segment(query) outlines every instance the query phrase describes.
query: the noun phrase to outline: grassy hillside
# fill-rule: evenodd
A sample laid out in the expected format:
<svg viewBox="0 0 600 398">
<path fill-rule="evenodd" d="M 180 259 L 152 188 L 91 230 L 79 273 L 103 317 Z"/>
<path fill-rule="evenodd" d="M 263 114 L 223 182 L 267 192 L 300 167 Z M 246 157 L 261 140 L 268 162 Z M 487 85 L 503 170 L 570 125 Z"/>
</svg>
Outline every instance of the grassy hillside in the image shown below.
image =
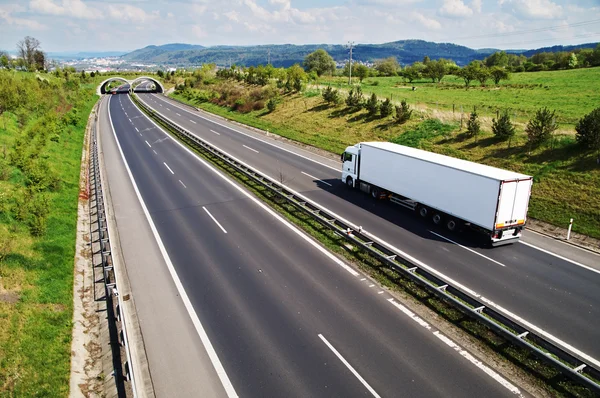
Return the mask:
<svg viewBox="0 0 600 398">
<path fill-rule="evenodd" d="M 310 89 L 302 93 L 280 95 L 277 108 L 272 112 L 262 109 L 243 113 L 206 101 L 211 90 L 218 100 L 221 82 L 199 89 L 176 93 L 175 97 L 222 116 L 336 153 L 341 153 L 348 145 L 371 140 L 391 141 L 536 176 L 529 212 L 530 216 L 556 225 L 567 226 L 570 217 L 575 218 L 574 231 L 600 238 L 600 167 L 596 162 L 596 157 L 577 146 L 572 133 L 573 124 L 564 124 L 565 132 L 557 135 L 553 141 L 536 149 L 530 150 L 523 132 L 523 125 L 518 126 L 518 134 L 509 142 L 500 142 L 493 137 L 488 123 L 483 123 L 484 132 L 478 138 L 467 138 L 456 121 L 429 107 L 414 113 L 412 119 L 404 125 L 398 125 L 391 119 L 370 118 L 365 110 L 354 112 L 344 105 L 330 106 L 325 104 L 318 90 Z M 567 120 L 575 120 L 599 104 L 593 100 L 599 91 L 600 68 L 593 69 L 529 74 L 514 78 L 524 84 L 534 84 L 545 76 L 553 87 L 563 87 L 557 92 L 564 100 L 543 94 L 544 87 L 525 90 L 506 87 L 491 95 L 483 90 L 469 92 L 474 98 L 465 95 L 465 99 L 494 109 L 494 105 L 506 104 L 512 95 L 520 98 L 511 102 L 523 114 L 545 104 L 555 104 L 560 113 L 569 115 Z M 428 87 L 416 92 L 423 103 L 435 102 L 432 98 L 451 104 L 454 93 L 467 93 L 464 89 L 446 90 Z M 382 84 L 362 89 L 372 89 L 380 93 L 394 93 L 394 99 L 400 97 L 397 92 L 410 92 L 405 89 L 394 87 L 395 78 L 377 78 Z M 246 96 L 234 101 L 238 109 L 252 110 L 248 103 L 257 89 L 237 84 L 237 90 L 245 90 Z M 230 87 L 228 91 L 229 99 L 241 94 Z M 563 81 L 570 79 L 570 84 Z M 237 106 L 240 102 L 246 105 Z"/>
<path fill-rule="evenodd" d="M 461 105 L 464 113 L 472 112 L 474 106 L 479 113 L 490 116 L 495 115 L 497 110 L 511 109 L 511 115 L 516 115 L 518 121 L 526 122 L 542 105 L 557 110 L 558 120 L 565 130 L 573 130 L 576 121 L 600 104 L 600 68 L 587 68 L 570 70 L 512 74 L 510 80 L 501 82 L 499 86 L 495 86 L 492 81 L 488 81 L 487 87 L 480 87 L 478 82 L 473 82 L 472 88 L 466 89 L 463 80 L 455 76 L 446 76 L 439 85 L 428 80 L 419 80 L 412 83 L 405 83 L 401 77 L 382 77 L 365 79 L 360 87 L 367 94 L 374 93 L 382 98 L 390 98 L 396 102 L 404 99 L 412 106 L 426 108 L 430 111 L 440 111 L 442 118 L 460 120 Z M 348 90 L 348 78 L 323 78 L 318 82 L 322 85 L 330 85 Z M 417 90 L 412 90 L 413 85 Z"/>
<path fill-rule="evenodd" d="M 39 76 L 29 73 L 0 70 L 0 396 L 55 397 L 67 396 L 69 388 L 70 348 L 72 325 L 72 291 L 81 151 L 87 118 L 96 100 L 94 82 L 81 82 L 78 75 L 67 78 L 44 74 Z"/>
</svg>

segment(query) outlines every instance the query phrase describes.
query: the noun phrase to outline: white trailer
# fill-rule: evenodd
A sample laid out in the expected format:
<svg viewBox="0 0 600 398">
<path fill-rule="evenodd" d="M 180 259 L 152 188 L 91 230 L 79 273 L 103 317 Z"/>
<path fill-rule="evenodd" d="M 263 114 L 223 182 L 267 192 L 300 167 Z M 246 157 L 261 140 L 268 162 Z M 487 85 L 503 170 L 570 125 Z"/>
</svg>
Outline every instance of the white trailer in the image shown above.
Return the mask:
<svg viewBox="0 0 600 398">
<path fill-rule="evenodd" d="M 509 171 L 387 142 L 364 142 L 347 148 L 342 155 L 343 168 L 342 179 L 349 187 L 356 187 L 370 194 L 376 199 L 387 199 L 415 211 L 423 218 L 429 218 L 437 225 L 443 225 L 450 231 L 460 230 L 462 226 L 468 226 L 483 232 L 489 236 L 493 247 L 517 241 L 520 237 L 525 224 L 533 177 Z"/>
</svg>

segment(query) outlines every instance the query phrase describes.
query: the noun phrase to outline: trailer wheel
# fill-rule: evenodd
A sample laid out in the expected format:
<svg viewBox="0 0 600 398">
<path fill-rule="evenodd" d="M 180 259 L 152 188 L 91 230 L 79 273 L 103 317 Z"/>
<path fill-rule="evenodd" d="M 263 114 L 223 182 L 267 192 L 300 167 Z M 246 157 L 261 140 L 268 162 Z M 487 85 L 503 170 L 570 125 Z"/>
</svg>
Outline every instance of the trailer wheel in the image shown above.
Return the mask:
<svg viewBox="0 0 600 398">
<path fill-rule="evenodd" d="M 419 215 L 423 218 L 426 218 L 428 215 L 428 211 L 427 207 L 419 205 L 417 208 L 417 211 Z"/>
<path fill-rule="evenodd" d="M 371 190 L 371 195 L 373 199 L 379 199 L 379 195 L 380 195 L 379 189 L 376 187 L 372 187 Z"/>
<path fill-rule="evenodd" d="M 432 220 L 435 225 L 439 225 L 442 221 L 442 217 L 439 213 L 435 213 L 432 218 Z"/>
<path fill-rule="evenodd" d="M 456 231 L 458 225 L 455 219 L 449 219 L 446 224 L 447 229 L 452 232 Z"/>
<path fill-rule="evenodd" d="M 346 180 L 346 183 L 347 187 L 352 188 L 353 188 L 353 181 L 351 177 L 349 175 Z"/>
</svg>

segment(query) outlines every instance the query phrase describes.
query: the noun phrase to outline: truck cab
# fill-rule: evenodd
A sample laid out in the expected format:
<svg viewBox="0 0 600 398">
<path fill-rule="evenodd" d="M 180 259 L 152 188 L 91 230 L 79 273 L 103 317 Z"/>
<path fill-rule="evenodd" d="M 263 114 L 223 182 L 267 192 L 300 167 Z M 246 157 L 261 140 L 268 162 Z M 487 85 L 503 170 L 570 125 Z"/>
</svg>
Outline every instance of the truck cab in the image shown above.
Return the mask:
<svg viewBox="0 0 600 398">
<path fill-rule="evenodd" d="M 350 187 L 355 187 L 356 180 L 358 179 L 358 166 L 360 150 L 360 144 L 355 145 L 347 147 L 345 151 L 341 154 L 342 168 L 342 181 Z"/>
</svg>

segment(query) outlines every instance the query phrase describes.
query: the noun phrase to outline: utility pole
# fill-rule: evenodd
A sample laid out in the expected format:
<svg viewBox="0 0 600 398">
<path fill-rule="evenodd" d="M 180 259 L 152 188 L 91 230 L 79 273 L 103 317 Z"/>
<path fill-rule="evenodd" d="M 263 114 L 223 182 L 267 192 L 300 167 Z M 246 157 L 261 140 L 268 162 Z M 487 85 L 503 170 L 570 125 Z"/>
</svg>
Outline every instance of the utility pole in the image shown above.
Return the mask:
<svg viewBox="0 0 600 398">
<path fill-rule="evenodd" d="M 353 41 L 349 41 L 348 43 L 348 47 L 350 47 L 350 62 L 348 65 L 348 85 L 352 84 L 352 46 L 354 46 L 354 42 Z"/>
<path fill-rule="evenodd" d="M 271 64 L 271 51 L 269 47 L 268 52 L 268 65 Z"/>
</svg>

